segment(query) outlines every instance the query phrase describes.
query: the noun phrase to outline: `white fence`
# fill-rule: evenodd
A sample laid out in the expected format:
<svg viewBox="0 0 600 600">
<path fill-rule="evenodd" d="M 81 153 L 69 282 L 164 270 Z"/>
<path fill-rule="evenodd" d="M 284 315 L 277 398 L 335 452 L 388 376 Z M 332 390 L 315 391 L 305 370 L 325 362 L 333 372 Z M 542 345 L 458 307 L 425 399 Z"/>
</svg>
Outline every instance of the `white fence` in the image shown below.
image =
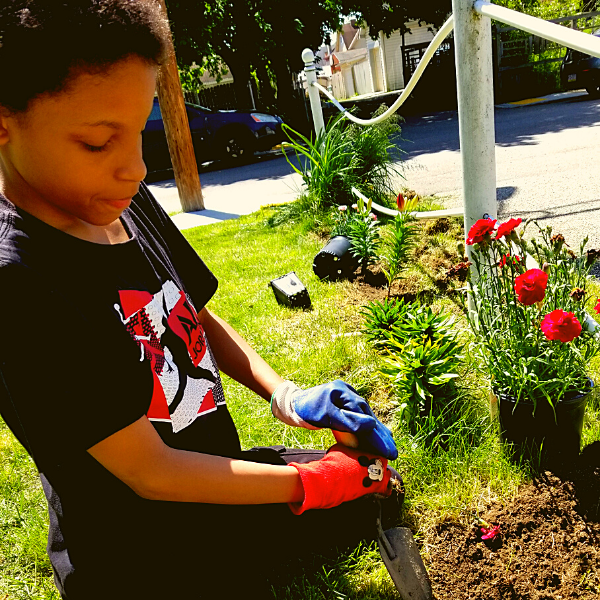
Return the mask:
<svg viewBox="0 0 600 600">
<path fill-rule="evenodd" d="M 362 125 L 374 124 L 387 118 L 399 108 L 413 89 L 434 53 L 450 32 L 454 29 L 458 98 L 459 129 L 463 180 L 462 195 L 465 232 L 485 214 L 495 219 L 497 215 L 492 50 L 491 19 L 495 20 L 591 55 L 600 57 L 600 38 L 533 17 L 481 0 L 453 0 L 453 14 L 438 32 L 428 48 L 417 69 L 402 94 L 386 112 L 374 119 L 366 120 L 357 118 L 349 113 L 321 86 L 317 85 L 313 53 L 307 48 L 302 54 L 305 65 L 310 102 L 316 132 L 324 130 L 324 123 L 319 94 L 324 93 L 348 119 Z M 447 211 L 440 211 L 439 216 Z"/>
</svg>

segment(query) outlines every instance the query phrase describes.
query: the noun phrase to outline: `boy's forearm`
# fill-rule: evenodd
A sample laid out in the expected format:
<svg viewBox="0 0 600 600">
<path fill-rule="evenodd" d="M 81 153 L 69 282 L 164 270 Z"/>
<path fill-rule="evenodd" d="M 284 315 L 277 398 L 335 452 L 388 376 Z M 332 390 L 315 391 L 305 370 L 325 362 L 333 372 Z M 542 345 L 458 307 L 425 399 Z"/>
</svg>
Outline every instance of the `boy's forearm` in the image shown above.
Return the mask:
<svg viewBox="0 0 600 600">
<path fill-rule="evenodd" d="M 269 400 L 274 390 L 283 380 L 231 326 L 215 314 L 204 308 L 200 314 L 200 319 L 209 341 L 219 369 L 243 385 L 247 387 L 265 399 Z"/>
<path fill-rule="evenodd" d="M 194 502 L 214 504 L 261 504 L 301 502 L 304 496 L 301 480 L 297 470 L 293 467 L 257 463 L 167 448 L 164 458 L 151 476 L 136 492 L 147 499 L 182 502 Z"/>
<path fill-rule="evenodd" d="M 130 487 L 139 495 L 148 499 L 171 501 L 228 504 L 250 504 L 294 502 L 303 500 L 303 489 L 297 470 L 292 466 L 262 464 L 206 454 L 174 449 L 166 445 L 146 417 L 143 417 L 90 448 L 89 453 L 110 472 Z"/>
</svg>

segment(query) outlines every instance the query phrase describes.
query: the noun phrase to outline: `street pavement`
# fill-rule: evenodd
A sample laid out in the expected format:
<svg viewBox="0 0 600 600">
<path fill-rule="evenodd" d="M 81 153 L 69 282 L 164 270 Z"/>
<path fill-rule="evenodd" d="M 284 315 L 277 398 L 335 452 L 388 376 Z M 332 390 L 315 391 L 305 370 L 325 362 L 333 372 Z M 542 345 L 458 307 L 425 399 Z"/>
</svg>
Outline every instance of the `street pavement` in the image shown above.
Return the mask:
<svg viewBox="0 0 600 600">
<path fill-rule="evenodd" d="M 536 218 L 562 232 L 571 246 L 575 248 L 586 234 L 590 236 L 590 247 L 600 247 L 600 180 L 597 159 L 600 142 L 600 101 L 591 99 L 583 92 L 572 92 L 497 106 L 495 111 L 498 213 L 500 218 L 515 217 Z M 228 169 L 220 169 L 219 164 L 202 167 L 200 175 L 207 210 L 196 213 L 175 214 L 171 217 L 180 229 L 216 222 L 252 212 L 265 205 L 291 201 L 299 194 L 301 179 L 281 156 L 263 155 L 250 164 Z M 457 111 L 449 111 L 430 115 L 408 118 L 402 127 L 402 139 L 397 143 L 405 152 L 404 170 L 405 180 L 397 182 L 398 187 L 407 186 L 422 195 L 435 195 L 445 207 L 461 206 L 461 170 Z M 173 179 L 149 185 L 169 214 L 181 210 Z"/>
</svg>

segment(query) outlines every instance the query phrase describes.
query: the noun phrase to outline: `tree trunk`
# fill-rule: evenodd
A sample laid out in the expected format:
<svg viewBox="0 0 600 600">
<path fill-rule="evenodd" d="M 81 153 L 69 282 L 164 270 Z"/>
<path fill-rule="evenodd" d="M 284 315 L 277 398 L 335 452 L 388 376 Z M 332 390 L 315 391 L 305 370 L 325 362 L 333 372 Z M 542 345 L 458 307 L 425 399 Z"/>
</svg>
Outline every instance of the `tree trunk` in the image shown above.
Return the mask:
<svg viewBox="0 0 600 600">
<path fill-rule="evenodd" d="M 157 84 L 157 89 L 165 131 L 181 205 L 185 212 L 204 210 L 204 206 L 196 159 L 193 146 L 174 50 L 171 39 L 170 57 L 167 62 L 161 67 Z M 162 7 L 166 15 L 166 8 L 164 0 L 160 0 Z"/>
<path fill-rule="evenodd" d="M 259 61 L 256 70 L 260 86 L 260 97 L 261 109 L 266 109 L 272 111 L 275 107 L 276 103 L 274 90 L 271 84 L 271 80 L 265 63 L 266 58 Z"/>
</svg>

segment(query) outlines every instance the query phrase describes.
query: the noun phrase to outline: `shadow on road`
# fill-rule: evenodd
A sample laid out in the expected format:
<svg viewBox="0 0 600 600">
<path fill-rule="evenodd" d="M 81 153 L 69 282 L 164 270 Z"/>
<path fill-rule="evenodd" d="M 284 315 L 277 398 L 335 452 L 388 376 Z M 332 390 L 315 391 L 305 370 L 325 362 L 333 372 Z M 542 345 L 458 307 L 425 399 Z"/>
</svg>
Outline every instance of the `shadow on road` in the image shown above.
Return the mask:
<svg viewBox="0 0 600 600">
<path fill-rule="evenodd" d="M 547 209 L 535 209 L 529 208 L 523 211 L 511 210 L 511 216 L 515 218 L 520 217 L 524 219 L 531 218 L 539 221 L 543 221 L 547 219 L 555 219 L 558 217 L 565 217 L 589 213 L 598 213 L 600 206 L 600 199 L 594 199 L 590 200 L 580 201 L 568 204 L 562 204 L 553 208 Z"/>
<path fill-rule="evenodd" d="M 496 145 L 503 147 L 519 145 L 534 145 L 538 143 L 535 137 L 548 133 L 594 126 L 600 124 L 600 101 L 584 96 L 567 101 L 538 105 L 525 106 L 510 109 L 496 108 L 495 113 Z M 398 141 L 399 147 L 406 152 L 405 158 L 409 159 L 424 154 L 429 154 L 444 151 L 460 151 L 458 120 L 457 111 L 448 111 L 416 118 L 407 118 L 402 127 L 402 139 Z"/>
</svg>

